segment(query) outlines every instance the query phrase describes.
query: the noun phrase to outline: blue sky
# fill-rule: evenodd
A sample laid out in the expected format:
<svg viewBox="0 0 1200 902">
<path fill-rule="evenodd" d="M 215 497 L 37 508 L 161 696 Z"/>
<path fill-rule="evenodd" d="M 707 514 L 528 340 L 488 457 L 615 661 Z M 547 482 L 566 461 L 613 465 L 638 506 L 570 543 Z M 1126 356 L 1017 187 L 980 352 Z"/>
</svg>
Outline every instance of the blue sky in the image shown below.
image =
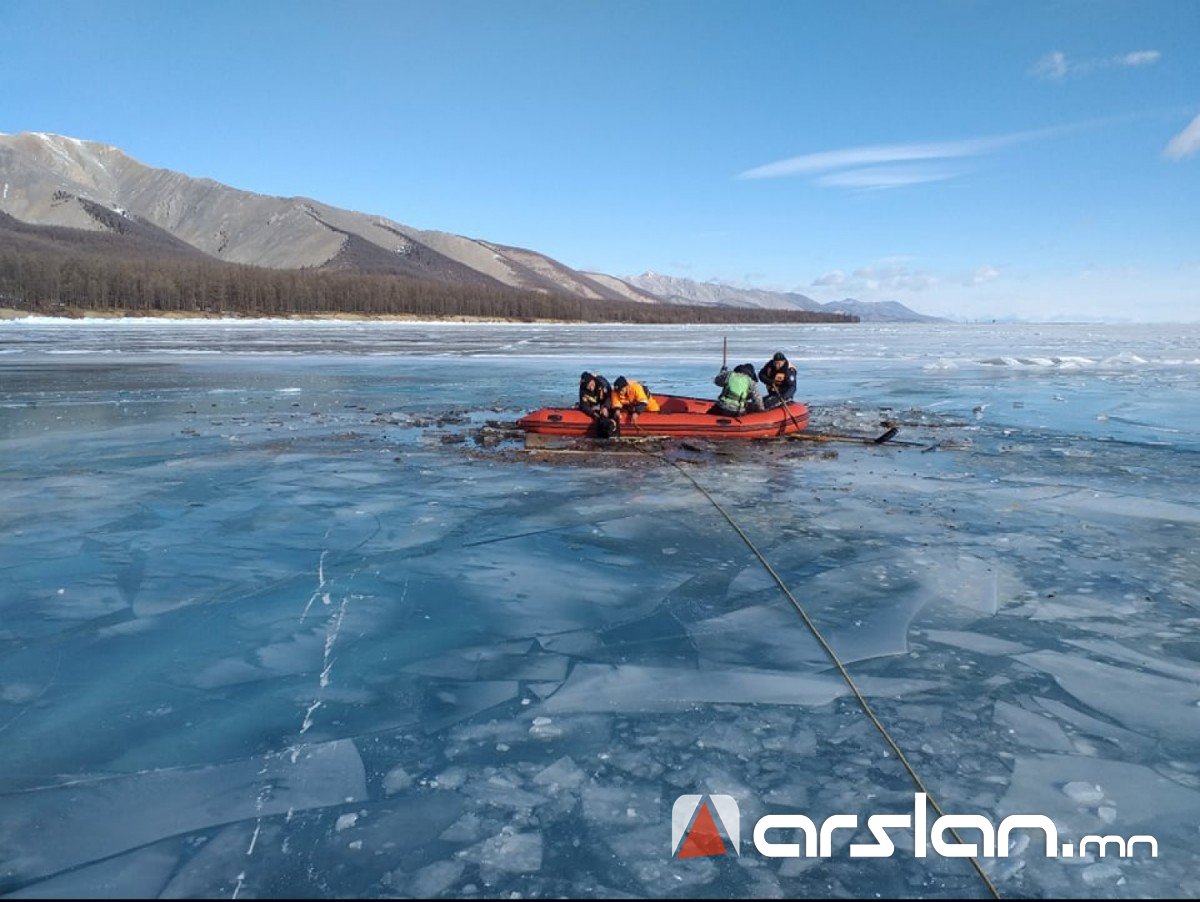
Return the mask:
<svg viewBox="0 0 1200 902">
<path fill-rule="evenodd" d="M 1200 8 L 1194 0 L 1135 2 L 969 2 L 764 2 L 528 0 L 396 2 L 141 2 L 2 0 L 0 15 L 0 132 L 43 131 L 114 144 L 141 161 L 265 194 L 301 195 L 398 221 L 540 250 L 573 267 L 623 275 L 649 271 L 838 299 L 899 300 L 923 312 L 974 319 L 1010 316 L 1200 320 Z"/>
</svg>

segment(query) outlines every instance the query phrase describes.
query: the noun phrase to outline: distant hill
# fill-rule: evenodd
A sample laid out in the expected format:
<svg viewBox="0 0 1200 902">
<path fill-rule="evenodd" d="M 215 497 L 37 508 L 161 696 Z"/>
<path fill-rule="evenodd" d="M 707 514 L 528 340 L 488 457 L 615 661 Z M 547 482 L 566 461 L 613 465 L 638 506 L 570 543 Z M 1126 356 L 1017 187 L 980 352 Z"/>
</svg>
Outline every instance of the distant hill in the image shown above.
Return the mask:
<svg viewBox="0 0 1200 902">
<path fill-rule="evenodd" d="M 949 322 L 946 318 L 923 315 L 912 310 L 903 304 L 895 301 L 865 302 L 849 298 L 839 301 L 830 302 L 820 306 L 823 311 L 848 313 L 858 317 L 861 322 Z"/>
<path fill-rule="evenodd" d="M 118 261 L 141 260 L 162 284 L 172 283 L 166 303 L 173 305 L 192 295 L 179 264 L 215 263 L 247 266 L 269 271 L 338 274 L 443 286 L 513 298 L 528 294 L 571 299 L 571 319 L 623 316 L 621 304 L 730 309 L 695 314 L 707 321 L 738 321 L 738 310 L 757 313 L 740 320 L 771 321 L 759 314 L 776 310 L 788 321 L 853 321 L 858 314 L 834 314 L 800 295 L 743 292 L 722 297 L 686 297 L 674 291 L 667 296 L 628 279 L 577 270 L 536 251 L 440 231 L 420 230 L 380 216 L 342 209 L 308 198 L 261 195 L 170 170 L 148 167 L 111 145 L 46 133 L 0 134 L 0 247 L 27 255 L 42 253 L 56 273 L 45 282 L 61 299 L 65 283 L 70 299 L 100 290 L 76 279 L 66 262 L 72 255 L 86 254 L 93 269 Z M 222 278 L 280 285 L 284 282 L 261 273 L 251 276 L 229 270 Z M 683 310 L 648 315 L 661 321 L 687 321 Z M 11 261 L 7 285 L 12 292 L 17 264 Z M 647 314 L 631 310 L 632 321 L 645 321 Z M 104 302 L 119 305 L 121 290 L 113 283 L 118 296 Z M 533 309 L 524 301 L 512 302 L 523 309 Z M 204 269 L 206 280 L 216 270 Z"/>
<path fill-rule="evenodd" d="M 944 321 L 939 318 L 920 314 L 898 302 L 865 302 L 848 299 L 823 304 L 803 294 L 792 292 L 775 292 L 759 289 L 747 289 L 716 282 L 699 282 L 684 278 L 647 272 L 637 276 L 625 276 L 625 282 L 655 294 L 672 303 L 703 305 L 723 305 L 749 308 L 811 311 L 821 313 L 839 312 L 852 314 L 864 322 L 923 322 Z"/>
<path fill-rule="evenodd" d="M 439 231 L 420 230 L 379 216 L 345 210 L 304 197 L 273 197 L 236 189 L 212 180 L 145 166 L 116 147 L 42 132 L 0 136 L 0 211 L 28 224 L 111 232 L 115 224 L 132 223 L 157 230 L 215 259 L 275 269 L 312 269 L 380 273 L 446 283 L 558 293 L 584 299 L 659 303 L 659 299 L 609 276 L 593 278 L 537 252 Z"/>
<path fill-rule="evenodd" d="M 374 268 L 374 259 L 315 269 L 276 269 L 224 262 L 205 254 L 131 214 L 93 207 L 91 201 L 80 201 L 107 228 L 95 230 L 53 225 L 31 225 L 0 212 L 0 306 L 53 315 L 78 316 L 87 314 L 305 316 L 333 313 L 372 316 L 646 323 L 713 323 L 828 322 L 831 315 L 796 311 L 767 311 L 720 307 L 690 307 L 625 300 L 589 300 L 564 294 L 524 290 L 498 285 L 461 284 L 402 276 L 386 267 Z"/>
<path fill-rule="evenodd" d="M 782 309 L 822 311 L 822 304 L 802 294 L 739 288 L 718 282 L 699 282 L 685 278 L 669 276 L 653 272 L 647 272 L 637 276 L 627 276 L 623 279 L 630 284 L 658 296 L 671 303 L 705 305 L 717 305 L 766 309 Z"/>
</svg>

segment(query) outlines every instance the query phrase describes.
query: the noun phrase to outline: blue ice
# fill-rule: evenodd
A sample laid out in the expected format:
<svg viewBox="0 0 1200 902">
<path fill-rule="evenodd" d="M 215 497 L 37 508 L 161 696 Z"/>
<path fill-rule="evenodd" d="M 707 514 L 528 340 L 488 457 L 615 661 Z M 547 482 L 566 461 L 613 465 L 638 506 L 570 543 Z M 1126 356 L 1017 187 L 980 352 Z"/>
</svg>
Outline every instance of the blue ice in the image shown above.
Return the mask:
<svg viewBox="0 0 1200 902">
<path fill-rule="evenodd" d="M 1034 841 L 986 867 L 1004 896 L 1124 897 L 1194 893 L 1200 813 L 1200 509 L 1194 488 L 1200 472 L 1200 331 L 1197 327 L 1029 325 L 660 327 L 386 323 L 73 323 L 0 322 L 0 745 L 0 892 L 20 896 L 753 896 L 978 896 L 985 888 L 965 862 L 900 855 L 881 864 L 848 858 L 846 833 L 831 860 L 765 860 L 745 841 L 741 857 L 675 861 L 668 850 L 673 799 L 694 792 L 733 794 L 747 820 L 764 814 L 908 811 L 914 787 L 772 575 L 704 495 L 663 458 L 532 458 L 514 444 L 478 445 L 477 429 L 546 404 L 569 405 L 580 369 L 638 377 L 660 392 L 709 393 L 724 337 L 740 362 L 787 350 L 798 365 L 815 432 L 877 435 L 891 421 L 913 445 L 775 444 L 691 453 L 686 468 L 730 513 L 817 625 L 944 810 L 962 813 L 1044 812 L 1073 843 L 1086 833 L 1154 834 L 1159 858 L 1045 859 Z"/>
</svg>

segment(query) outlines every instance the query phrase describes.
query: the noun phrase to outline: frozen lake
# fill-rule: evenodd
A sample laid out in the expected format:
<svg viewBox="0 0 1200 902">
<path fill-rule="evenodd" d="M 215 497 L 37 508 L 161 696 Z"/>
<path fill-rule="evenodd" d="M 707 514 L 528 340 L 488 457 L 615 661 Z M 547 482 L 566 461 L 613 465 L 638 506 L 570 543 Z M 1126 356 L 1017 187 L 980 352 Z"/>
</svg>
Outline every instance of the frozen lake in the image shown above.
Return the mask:
<svg viewBox="0 0 1200 902">
<path fill-rule="evenodd" d="M 677 468 L 650 456 L 544 461 L 475 444 L 474 429 L 546 405 L 570 406 L 580 369 L 641 379 L 657 392 L 710 396 L 726 335 L 732 364 L 790 355 L 816 431 L 877 435 L 891 421 L 914 446 L 772 444 L 682 464 L 730 513 L 813 617 L 944 810 L 958 814 L 1044 813 L 1072 843 L 1088 834 L 1157 837 L 1159 856 L 1045 858 L 1037 839 L 983 865 L 1003 896 L 1200 896 L 1200 326 L 1001 325 L 684 327 L 320 323 L 0 322 L 0 895 L 255 896 L 984 896 L 986 888 L 965 860 L 914 856 L 901 835 L 893 859 L 850 858 L 846 847 L 869 833 L 836 832 L 832 858 L 766 859 L 750 843 L 752 822 L 766 813 L 857 814 L 912 811 L 913 785 L 767 571 L 716 508 Z M 742 809 L 742 856 L 672 859 L 670 810 L 677 795 L 732 794 Z"/>
</svg>

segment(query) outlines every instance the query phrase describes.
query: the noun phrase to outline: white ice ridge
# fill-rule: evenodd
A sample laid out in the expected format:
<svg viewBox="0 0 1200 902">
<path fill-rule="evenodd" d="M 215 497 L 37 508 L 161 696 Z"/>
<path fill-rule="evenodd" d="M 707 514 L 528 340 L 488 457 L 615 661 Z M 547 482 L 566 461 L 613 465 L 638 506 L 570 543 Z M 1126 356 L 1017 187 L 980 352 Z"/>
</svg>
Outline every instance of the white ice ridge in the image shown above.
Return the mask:
<svg viewBox="0 0 1200 902">
<path fill-rule="evenodd" d="M 260 757 L 213 765 L 156 770 L 11 794 L 0 798 L 0 858 L 9 876 L 21 881 L 32 880 L 155 842 L 160 839 L 232 822 L 366 800 L 365 768 L 353 740 L 339 740 L 301 747 L 293 763 L 285 756 L 271 756 L 265 768 Z M 269 797 L 260 799 L 259 789 L 266 783 L 273 787 Z"/>
</svg>

